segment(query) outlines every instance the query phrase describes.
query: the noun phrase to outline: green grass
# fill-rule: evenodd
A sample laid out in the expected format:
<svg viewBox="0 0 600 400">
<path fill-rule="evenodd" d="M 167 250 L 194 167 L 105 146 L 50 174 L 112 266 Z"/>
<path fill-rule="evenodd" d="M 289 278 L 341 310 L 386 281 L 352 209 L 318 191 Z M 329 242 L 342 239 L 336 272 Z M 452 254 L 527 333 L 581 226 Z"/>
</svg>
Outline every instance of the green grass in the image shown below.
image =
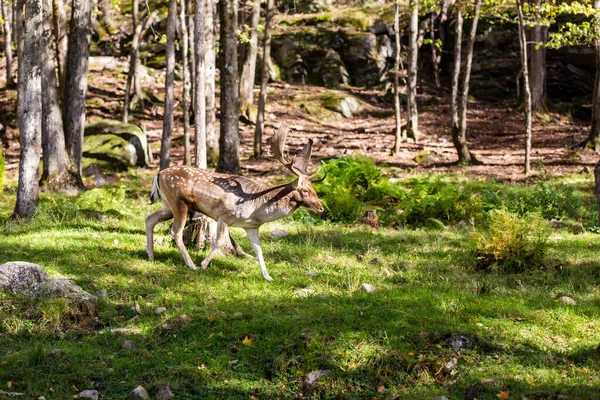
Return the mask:
<svg viewBox="0 0 600 400">
<path fill-rule="evenodd" d="M 81 201 L 63 196 L 43 195 L 39 211 L 27 226 L 9 222 L 15 199 L 13 181 L 0 199 L 0 262 L 19 260 L 39 263 L 53 276 L 67 277 L 90 292 L 106 288 L 109 298 L 100 301 L 98 321 L 85 321 L 61 301 L 49 300 L 39 303 L 0 293 L 0 390 L 27 393 L 28 398 L 65 399 L 84 389 L 97 389 L 105 399 L 124 398 L 140 383 L 150 390 L 167 382 L 178 398 L 278 398 L 299 397 L 301 380 L 312 370 L 329 369 L 332 374 L 319 380 L 313 392 L 303 397 L 326 398 L 383 398 L 428 399 L 437 394 L 460 400 L 471 384 L 493 378 L 497 383 L 478 398 L 497 399 L 498 392 L 508 390 L 511 398 L 551 398 L 560 392 L 572 399 L 594 399 L 600 389 L 600 272 L 598 235 L 587 232 L 575 236 L 567 230 L 552 231 L 547 250 L 551 259 L 546 268 L 520 274 L 477 272 L 467 229 L 375 229 L 324 222 L 306 214 L 262 227 L 263 252 L 274 283 L 263 281 L 256 261 L 218 256 L 204 273 L 186 268 L 168 233 L 168 224 L 158 225 L 155 237 L 156 262 L 145 261 L 144 217 L 159 206 L 150 206 L 147 199 L 151 181 L 147 173 L 127 175 L 123 200 L 113 204 L 98 197 L 101 212 L 92 210 L 89 204 L 96 196 Z M 474 339 L 474 344 L 458 356 L 448 347 L 447 338 L 457 333 Z M 110 335 L 110 328 L 129 327 L 139 332 L 128 337 Z M 452 357 L 458 357 L 458 366 L 450 373 L 439 372 Z M 293 292 L 304 287 L 314 290 L 319 296 L 295 297 Z M 568 306 L 556 301 L 562 295 L 574 296 L 578 305 Z M 291 235 L 272 239 L 268 231 L 285 228 Z M 363 293 L 358 289 L 365 282 L 378 287 L 374 293 Z M 121 350 L 121 343 L 128 338 L 135 342 L 136 350 Z M 246 238 L 234 230 L 242 246 L 251 251 Z M 63 349 L 63 357 L 49 358 L 52 349 Z M 157 317 L 153 311 L 162 305 L 169 311 Z M 192 252 L 192 257 L 198 262 L 207 252 Z M 132 321 L 136 305 L 142 313 Z M 174 327 L 169 332 L 160 328 L 167 323 Z M 306 276 L 307 271 L 319 273 L 317 277 Z"/>
</svg>

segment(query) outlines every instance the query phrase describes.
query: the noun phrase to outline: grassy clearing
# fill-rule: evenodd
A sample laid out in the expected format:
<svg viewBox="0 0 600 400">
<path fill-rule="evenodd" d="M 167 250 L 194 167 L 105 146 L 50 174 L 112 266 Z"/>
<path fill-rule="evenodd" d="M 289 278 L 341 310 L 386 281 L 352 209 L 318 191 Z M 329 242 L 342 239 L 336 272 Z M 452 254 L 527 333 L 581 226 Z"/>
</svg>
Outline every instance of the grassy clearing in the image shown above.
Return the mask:
<svg viewBox="0 0 600 400">
<path fill-rule="evenodd" d="M 550 398 L 563 393 L 571 399 L 595 399 L 600 388 L 600 289 L 599 239 L 591 231 L 575 235 L 567 229 L 552 231 L 548 244 L 549 264 L 544 268 L 519 274 L 476 271 L 470 232 L 459 225 L 446 229 L 415 228 L 370 228 L 324 222 L 305 214 L 263 227 L 263 251 L 274 283 L 263 281 L 256 261 L 225 257 L 216 258 L 205 273 L 187 270 L 177 249 L 171 243 L 166 223 L 157 227 L 154 262 L 145 261 L 144 217 L 157 206 L 148 205 L 149 174 L 129 175 L 122 201 L 115 205 L 97 198 L 99 212 L 86 201 L 51 195 L 43 197 L 39 212 L 29 225 L 14 225 L 8 220 L 15 202 L 11 187 L 0 199 L 0 261 L 23 260 L 41 264 L 51 275 L 67 277 L 90 292 L 106 288 L 108 297 L 100 303 L 98 321 L 84 321 L 61 301 L 35 302 L 0 293 L 0 390 L 24 392 L 31 398 L 64 399 L 84 389 L 98 389 L 103 399 L 124 398 L 139 383 L 151 390 L 167 382 L 178 398 L 272 398 L 299 397 L 303 378 L 311 371 L 329 369 L 332 374 L 320 379 L 307 398 L 429 398 L 440 394 L 458 400 L 477 390 L 478 398 L 497 399 L 500 392 L 508 391 L 511 398 Z M 464 335 L 474 340 L 471 346 L 460 354 L 452 352 L 447 339 L 453 335 Z M 127 337 L 110 335 L 110 328 L 132 328 L 136 333 Z M 572 307 L 556 301 L 562 294 L 574 297 L 578 303 Z M 293 292 L 306 287 L 316 291 L 316 296 L 296 297 Z M 374 285 L 378 291 L 366 294 L 358 289 L 363 282 Z M 286 229 L 288 237 L 270 238 L 270 230 Z M 458 366 L 446 373 L 442 366 L 457 356 Z M 123 340 L 134 340 L 135 350 L 121 350 Z M 243 247 L 250 251 L 248 241 L 234 230 Z M 62 356 L 48 356 L 53 349 L 62 349 Z M 192 252 L 193 259 L 200 260 L 206 252 Z M 155 308 L 167 307 L 165 314 L 154 315 Z M 472 385 L 489 379 L 488 384 Z"/>
</svg>

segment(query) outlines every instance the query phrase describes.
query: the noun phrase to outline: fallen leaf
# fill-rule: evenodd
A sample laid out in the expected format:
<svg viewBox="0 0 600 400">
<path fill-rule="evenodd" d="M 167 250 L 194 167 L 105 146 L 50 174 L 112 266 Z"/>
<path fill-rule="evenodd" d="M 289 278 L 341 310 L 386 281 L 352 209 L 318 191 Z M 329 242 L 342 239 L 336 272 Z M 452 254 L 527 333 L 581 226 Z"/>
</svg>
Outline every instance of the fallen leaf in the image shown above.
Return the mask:
<svg viewBox="0 0 600 400">
<path fill-rule="evenodd" d="M 380 393 L 384 393 L 386 390 L 387 389 L 383 386 L 379 386 L 378 388 L 378 392 Z"/>
<path fill-rule="evenodd" d="M 412 351 L 411 351 L 406 355 L 411 356 L 413 356 L 415 353 Z"/>
<path fill-rule="evenodd" d="M 509 398 L 509 391 L 507 390 L 506 391 L 502 391 L 496 395 L 501 400 L 508 400 Z"/>
<path fill-rule="evenodd" d="M 242 342 L 245 346 L 249 346 L 253 344 L 254 340 L 255 339 L 248 337 L 250 336 L 246 336 L 243 340 Z"/>
</svg>

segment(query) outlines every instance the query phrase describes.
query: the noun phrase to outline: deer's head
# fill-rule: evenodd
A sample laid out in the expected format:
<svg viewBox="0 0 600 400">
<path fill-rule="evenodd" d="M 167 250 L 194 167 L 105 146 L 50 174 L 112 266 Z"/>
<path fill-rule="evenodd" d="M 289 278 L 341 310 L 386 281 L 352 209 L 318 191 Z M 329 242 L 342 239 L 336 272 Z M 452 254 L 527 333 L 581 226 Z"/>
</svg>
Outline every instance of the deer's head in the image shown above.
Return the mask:
<svg viewBox="0 0 600 400">
<path fill-rule="evenodd" d="M 285 153 L 285 142 L 290 129 L 287 125 L 282 124 L 271 139 L 271 146 L 274 157 L 299 178 L 292 183 L 292 188 L 294 191 L 292 195 L 293 200 L 299 205 L 320 213 L 325 211 L 312 185 L 313 182 L 322 181 L 325 177 L 318 180 L 313 179 L 319 173 L 319 169 L 311 171 L 308 170 L 312 149 L 313 140 L 311 138 L 298 155 L 292 156 L 290 160 Z"/>
</svg>

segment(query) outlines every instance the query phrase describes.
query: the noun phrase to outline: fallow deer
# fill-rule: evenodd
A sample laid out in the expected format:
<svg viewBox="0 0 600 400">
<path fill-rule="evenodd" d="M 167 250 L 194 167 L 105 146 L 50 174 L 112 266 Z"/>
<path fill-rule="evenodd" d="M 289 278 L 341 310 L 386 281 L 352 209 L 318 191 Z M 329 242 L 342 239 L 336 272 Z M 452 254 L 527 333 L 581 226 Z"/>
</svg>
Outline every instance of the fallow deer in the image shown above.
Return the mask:
<svg viewBox="0 0 600 400">
<path fill-rule="evenodd" d="M 154 260 L 153 241 L 153 229 L 156 224 L 174 218 L 171 232 L 187 266 L 193 270 L 197 270 L 184 245 L 182 235 L 188 213 L 194 211 L 202 213 L 217 221 L 216 237 L 208 256 L 201 262 L 201 269 L 205 270 L 216 252 L 224 246 L 228 227 L 239 227 L 244 228 L 255 252 L 264 278 L 268 281 L 272 281 L 265 264 L 259 239 L 259 228 L 262 224 L 288 216 L 299 207 L 305 207 L 320 213 L 324 209 L 311 183 L 318 171 L 308 171 L 309 163 L 312 151 L 312 138 L 298 154 L 290 159 L 285 155 L 285 142 L 290 129 L 283 124 L 275 133 L 271 141 L 271 146 L 274 157 L 299 178 L 292 182 L 275 187 L 271 187 L 244 177 L 217 173 L 202 169 L 184 166 L 171 167 L 161 171 L 155 176 L 151 193 L 151 203 L 161 199 L 164 207 L 146 217 L 147 253 L 150 260 Z"/>
</svg>

